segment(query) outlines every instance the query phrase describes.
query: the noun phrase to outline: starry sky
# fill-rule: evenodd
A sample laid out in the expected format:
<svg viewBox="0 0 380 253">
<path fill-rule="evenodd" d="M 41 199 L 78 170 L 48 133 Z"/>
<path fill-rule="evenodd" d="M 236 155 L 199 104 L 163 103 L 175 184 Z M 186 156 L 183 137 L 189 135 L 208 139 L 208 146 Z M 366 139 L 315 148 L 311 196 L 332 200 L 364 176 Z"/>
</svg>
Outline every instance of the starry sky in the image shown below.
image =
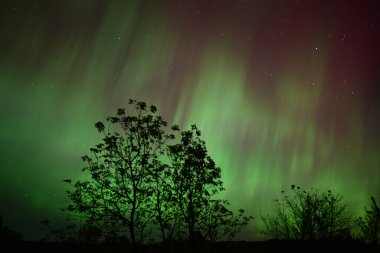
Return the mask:
<svg viewBox="0 0 380 253">
<path fill-rule="evenodd" d="M 86 1 L 76 0 L 31 1 L 1 0 L 0 5 L 0 212 L 7 226 L 22 232 L 24 239 L 39 239 L 45 231 L 40 221 L 47 218 L 53 221 L 62 219 L 63 215 L 60 209 L 67 205 L 66 186 L 62 181 L 67 178 L 77 179 L 83 176 L 81 157 L 101 138 L 94 127 L 94 123 L 114 114 L 118 108 L 127 106 L 128 99 L 132 98 L 156 105 L 164 119 L 170 123 L 177 123 L 184 128 L 195 122 L 201 131 L 211 156 L 222 169 L 222 176 L 226 190 L 223 196 L 229 200 L 233 208 L 242 208 L 257 218 L 244 234 L 246 238 L 255 238 L 255 224 L 259 224 L 259 212 L 265 213 L 273 208 L 273 200 L 292 184 L 324 190 L 330 189 L 343 195 L 352 212 L 357 214 L 368 204 L 370 196 L 380 197 L 380 73 L 380 23 L 377 18 L 380 11 L 380 1 L 267 0 L 206 0 L 165 0 Z"/>
</svg>

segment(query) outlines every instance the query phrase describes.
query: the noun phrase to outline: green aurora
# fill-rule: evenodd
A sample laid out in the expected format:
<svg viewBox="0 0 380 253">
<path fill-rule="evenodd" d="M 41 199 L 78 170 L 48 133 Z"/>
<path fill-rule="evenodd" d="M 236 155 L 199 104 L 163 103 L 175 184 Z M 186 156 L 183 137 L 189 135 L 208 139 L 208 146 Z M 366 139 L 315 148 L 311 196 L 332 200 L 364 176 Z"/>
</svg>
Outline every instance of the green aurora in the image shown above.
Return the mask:
<svg viewBox="0 0 380 253">
<path fill-rule="evenodd" d="M 380 108 L 379 84 L 380 55 L 378 47 L 380 26 L 376 16 L 380 10 L 377 1 L 223 1 L 23 1 L 8 0 L 0 2 L 0 103 L 1 107 L 0 144 L 1 157 L 0 172 L 0 213 L 8 226 L 23 233 L 24 238 L 39 239 L 44 232 L 40 221 L 46 218 L 60 220 L 64 216 L 60 210 L 67 205 L 66 187 L 62 179 L 81 177 L 81 156 L 100 140 L 93 123 L 114 114 L 119 107 L 126 107 L 129 98 L 138 99 L 157 106 L 161 115 L 170 123 L 177 123 L 185 129 L 195 122 L 201 131 L 211 156 L 221 168 L 226 190 L 224 194 L 234 208 L 243 208 L 256 219 L 241 238 L 255 238 L 260 212 L 268 213 L 281 190 L 288 189 L 293 184 L 341 193 L 354 214 L 359 214 L 369 202 L 371 196 L 380 197 L 380 120 L 378 112 Z"/>
</svg>

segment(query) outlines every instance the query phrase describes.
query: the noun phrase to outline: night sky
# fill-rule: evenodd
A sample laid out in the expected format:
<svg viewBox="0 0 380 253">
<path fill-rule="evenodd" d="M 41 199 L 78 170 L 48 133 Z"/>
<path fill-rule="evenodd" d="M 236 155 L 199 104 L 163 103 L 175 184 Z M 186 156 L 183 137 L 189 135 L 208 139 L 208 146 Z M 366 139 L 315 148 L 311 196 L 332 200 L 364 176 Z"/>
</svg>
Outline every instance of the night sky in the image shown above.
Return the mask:
<svg viewBox="0 0 380 253">
<path fill-rule="evenodd" d="M 63 179 L 77 179 L 83 176 L 81 169 L 84 165 L 80 157 L 89 152 L 89 148 L 101 139 L 93 124 L 114 114 L 119 107 L 126 107 L 130 97 L 156 105 L 166 121 L 180 124 L 184 129 L 195 122 L 201 131 L 211 156 L 222 170 L 225 191 L 224 195 L 235 209 L 242 207 L 256 218 L 242 237 L 254 238 L 260 212 L 266 213 L 273 208 L 273 200 L 292 184 L 324 190 L 330 189 L 343 195 L 353 213 L 357 214 L 369 203 L 371 194 L 380 199 L 380 34 L 380 2 L 376 0 L 318 1 L 272 1 L 268 0 L 222 1 L 202 0 L 180 1 L 81 1 L 77 0 L 47 1 L 17 1 L 1 0 L 0 5 L 0 212 L 7 226 L 21 232 L 24 239 L 39 239 L 45 231 L 40 221 L 46 218 L 53 220 L 53 227 L 65 215 L 59 210 L 69 204 Z"/>
</svg>

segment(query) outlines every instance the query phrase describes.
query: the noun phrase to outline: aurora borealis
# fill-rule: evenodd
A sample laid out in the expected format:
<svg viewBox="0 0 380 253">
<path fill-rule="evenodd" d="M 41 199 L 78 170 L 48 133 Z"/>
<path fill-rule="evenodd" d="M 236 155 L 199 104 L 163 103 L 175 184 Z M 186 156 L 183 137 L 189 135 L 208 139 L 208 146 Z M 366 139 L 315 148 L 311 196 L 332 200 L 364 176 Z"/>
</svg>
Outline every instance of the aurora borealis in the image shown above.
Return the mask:
<svg viewBox="0 0 380 253">
<path fill-rule="evenodd" d="M 260 212 L 268 212 L 281 191 L 293 184 L 321 189 L 330 189 L 343 195 L 353 213 L 357 214 L 368 204 L 371 196 L 380 197 L 380 77 L 380 23 L 377 16 L 380 12 L 380 4 L 377 0 L 317 1 L 263 1 L 170 0 L 166 1 L 82 1 L 78 0 L 30 1 L 2 0 L 0 4 L 0 153 L 0 214 L 8 226 L 21 232 L 24 238 L 39 238 L 45 231 L 39 222 L 45 218 L 58 219 L 64 214 L 59 210 L 67 205 L 66 186 L 62 181 L 67 178 L 80 178 L 83 164 L 80 157 L 101 139 L 93 124 L 114 114 L 119 107 L 125 107 L 131 97 L 157 106 L 160 114 L 170 123 L 177 123 L 185 128 L 195 123 L 201 131 L 211 156 L 222 169 L 226 197 L 233 207 L 244 209 L 256 218 L 248 229 L 244 238 L 254 238 Z"/>
</svg>

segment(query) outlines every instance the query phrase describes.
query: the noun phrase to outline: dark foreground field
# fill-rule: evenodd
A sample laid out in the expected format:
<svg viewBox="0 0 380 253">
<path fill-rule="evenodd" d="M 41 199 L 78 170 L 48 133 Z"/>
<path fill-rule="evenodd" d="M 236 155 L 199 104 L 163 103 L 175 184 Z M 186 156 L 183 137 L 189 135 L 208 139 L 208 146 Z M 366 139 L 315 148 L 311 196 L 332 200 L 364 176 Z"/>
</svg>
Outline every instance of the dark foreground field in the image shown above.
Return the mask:
<svg viewBox="0 0 380 253">
<path fill-rule="evenodd" d="M 52 243 L 30 242 L 21 242 L 2 245 L 1 252 L 52 252 L 56 253 L 85 252 L 93 253 L 100 252 L 114 253 L 129 252 L 142 252 L 151 253 L 170 252 L 187 253 L 194 252 L 217 253 L 241 252 L 245 253 L 252 252 L 289 252 L 293 253 L 298 252 L 358 252 L 362 253 L 369 252 L 380 252 L 380 247 L 375 245 L 370 245 L 354 241 L 338 242 L 313 242 L 291 241 L 269 240 L 267 241 L 243 242 L 221 242 L 214 244 L 210 244 L 206 243 L 195 246 L 191 246 L 184 244 L 179 244 L 166 246 L 156 245 L 144 245 L 133 248 L 129 245 L 83 245 Z"/>
</svg>

